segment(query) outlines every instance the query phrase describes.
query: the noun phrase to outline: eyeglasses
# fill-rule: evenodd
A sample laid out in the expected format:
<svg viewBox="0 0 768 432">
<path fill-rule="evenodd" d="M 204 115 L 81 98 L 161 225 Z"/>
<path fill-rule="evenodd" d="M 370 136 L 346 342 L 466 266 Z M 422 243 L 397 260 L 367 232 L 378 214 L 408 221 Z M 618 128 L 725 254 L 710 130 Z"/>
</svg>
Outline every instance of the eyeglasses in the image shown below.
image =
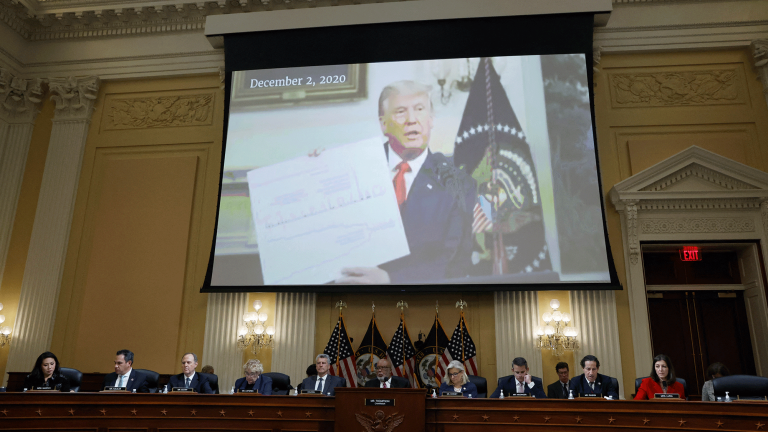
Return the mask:
<svg viewBox="0 0 768 432">
<path fill-rule="evenodd" d="M 391 368 L 389 367 L 377 367 L 375 368 L 378 372 L 378 370 L 386 370 Z"/>
<path fill-rule="evenodd" d="M 260 374 L 257 372 L 246 372 L 245 375 L 249 377 L 256 377 Z"/>
<path fill-rule="evenodd" d="M 461 372 L 457 372 L 455 373 L 449 373 L 450 378 L 451 377 L 455 377 L 461 375 Z"/>
</svg>

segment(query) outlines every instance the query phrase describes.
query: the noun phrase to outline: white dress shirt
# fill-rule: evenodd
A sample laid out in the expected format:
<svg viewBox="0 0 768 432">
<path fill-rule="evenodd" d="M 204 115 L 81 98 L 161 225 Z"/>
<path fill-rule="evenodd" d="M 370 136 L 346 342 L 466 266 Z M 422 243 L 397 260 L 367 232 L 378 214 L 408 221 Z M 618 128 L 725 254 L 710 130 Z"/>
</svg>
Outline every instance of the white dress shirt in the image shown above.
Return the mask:
<svg viewBox="0 0 768 432">
<path fill-rule="evenodd" d="M 384 381 L 380 381 L 380 388 L 384 388 L 384 383 L 386 383 L 387 387 L 388 388 L 392 388 L 391 381 L 391 377 Z"/>
<path fill-rule="evenodd" d="M 115 383 L 115 387 L 127 387 L 131 372 L 132 372 L 132 368 L 127 371 L 125 375 L 118 375 Z M 122 385 L 121 382 L 121 377 L 125 377 L 123 379 Z"/>
<path fill-rule="evenodd" d="M 324 391 L 325 381 L 327 380 L 328 376 L 327 374 L 321 378 L 319 375 L 316 381 L 316 385 L 315 390 L 320 391 Z"/>
<path fill-rule="evenodd" d="M 411 170 L 405 173 L 404 177 L 406 189 L 406 199 L 408 195 L 415 178 L 426 159 L 428 153 L 428 149 L 425 149 L 420 155 L 413 160 L 407 162 Z M 400 156 L 392 150 L 390 145 L 388 152 L 389 158 L 388 162 L 391 176 L 391 180 L 393 180 L 398 172 L 398 165 L 403 161 Z"/>
<path fill-rule="evenodd" d="M 188 378 L 190 383 L 189 385 L 191 389 L 192 385 L 192 382 L 194 378 L 195 374 L 194 370 L 193 373 L 190 377 L 188 377 L 185 375 L 183 375 L 183 377 L 185 388 L 186 386 L 186 381 Z"/>
</svg>

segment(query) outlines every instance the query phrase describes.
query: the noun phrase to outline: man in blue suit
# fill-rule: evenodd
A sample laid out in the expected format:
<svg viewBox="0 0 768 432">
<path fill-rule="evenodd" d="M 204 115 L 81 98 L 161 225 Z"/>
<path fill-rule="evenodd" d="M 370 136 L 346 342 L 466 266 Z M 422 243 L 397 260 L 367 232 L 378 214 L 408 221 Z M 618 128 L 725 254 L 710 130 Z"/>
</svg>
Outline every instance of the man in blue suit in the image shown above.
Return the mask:
<svg viewBox="0 0 768 432">
<path fill-rule="evenodd" d="M 428 149 L 433 123 L 432 104 L 429 95 L 432 87 L 412 81 L 399 81 L 384 87 L 379 99 L 379 126 L 388 140 L 385 150 L 411 254 L 373 268 L 347 268 L 342 270 L 343 276 L 336 283 L 370 284 L 429 282 L 466 277 L 471 266 L 473 210 L 477 199 L 476 182 L 466 172 L 455 167 L 452 159 L 441 153 L 433 153 Z"/>
<path fill-rule="evenodd" d="M 586 355 L 580 362 L 584 372 L 582 375 L 575 377 L 571 379 L 569 388 L 573 391 L 574 396 L 578 396 L 584 394 L 594 394 L 611 397 L 615 400 L 619 400 L 618 390 L 615 386 L 612 378 L 598 373 L 600 365 L 599 360 L 593 355 Z"/>
<path fill-rule="evenodd" d="M 324 395 L 331 396 L 335 396 L 335 387 L 346 387 L 347 385 L 345 378 L 334 376 L 329 374 L 330 366 L 330 357 L 325 354 L 319 354 L 316 358 L 317 375 L 311 376 L 304 379 L 301 385 L 301 390 L 314 390 L 319 391 Z"/>
<path fill-rule="evenodd" d="M 546 398 L 541 378 L 530 376 L 527 362 L 524 358 L 518 357 L 513 360 L 513 375 L 503 377 L 499 379 L 497 388 L 489 398 L 499 398 L 502 390 L 506 397 L 512 394 L 524 394 L 538 398 Z"/>
<path fill-rule="evenodd" d="M 115 372 L 106 375 L 102 387 L 124 387 L 128 391 L 136 390 L 137 393 L 148 393 L 150 392 L 145 375 L 132 369 L 134 354 L 129 350 L 121 350 L 116 353 L 114 364 Z"/>
<path fill-rule="evenodd" d="M 192 388 L 196 393 L 212 394 L 214 393 L 208 381 L 208 378 L 195 372 L 198 362 L 196 354 L 192 353 L 186 353 L 182 358 L 181 362 L 182 366 L 182 373 L 177 375 L 171 376 L 168 385 L 168 389 L 170 392 L 174 388 Z"/>
</svg>

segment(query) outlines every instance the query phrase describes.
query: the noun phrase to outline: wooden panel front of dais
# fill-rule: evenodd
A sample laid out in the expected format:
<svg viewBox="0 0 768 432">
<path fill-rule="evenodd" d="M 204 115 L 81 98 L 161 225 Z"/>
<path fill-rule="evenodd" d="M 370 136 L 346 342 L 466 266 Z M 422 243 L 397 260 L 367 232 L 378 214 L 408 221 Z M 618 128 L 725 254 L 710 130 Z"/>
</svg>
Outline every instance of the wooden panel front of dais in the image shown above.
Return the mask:
<svg viewBox="0 0 768 432">
<path fill-rule="evenodd" d="M 335 392 L 336 401 L 335 432 L 350 432 L 354 431 L 369 432 L 419 432 L 424 430 L 425 424 L 425 403 L 426 389 L 388 389 L 366 388 L 337 388 Z"/>
</svg>

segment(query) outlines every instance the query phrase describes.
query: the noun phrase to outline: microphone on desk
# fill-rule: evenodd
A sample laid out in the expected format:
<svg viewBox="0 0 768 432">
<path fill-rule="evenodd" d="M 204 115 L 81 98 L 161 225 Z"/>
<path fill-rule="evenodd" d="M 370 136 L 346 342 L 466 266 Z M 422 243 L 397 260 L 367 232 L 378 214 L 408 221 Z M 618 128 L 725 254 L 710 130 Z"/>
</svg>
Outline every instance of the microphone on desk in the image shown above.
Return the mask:
<svg viewBox="0 0 768 432">
<path fill-rule="evenodd" d="M 667 394 L 667 381 L 662 381 L 662 385 L 663 393 Z"/>
</svg>

